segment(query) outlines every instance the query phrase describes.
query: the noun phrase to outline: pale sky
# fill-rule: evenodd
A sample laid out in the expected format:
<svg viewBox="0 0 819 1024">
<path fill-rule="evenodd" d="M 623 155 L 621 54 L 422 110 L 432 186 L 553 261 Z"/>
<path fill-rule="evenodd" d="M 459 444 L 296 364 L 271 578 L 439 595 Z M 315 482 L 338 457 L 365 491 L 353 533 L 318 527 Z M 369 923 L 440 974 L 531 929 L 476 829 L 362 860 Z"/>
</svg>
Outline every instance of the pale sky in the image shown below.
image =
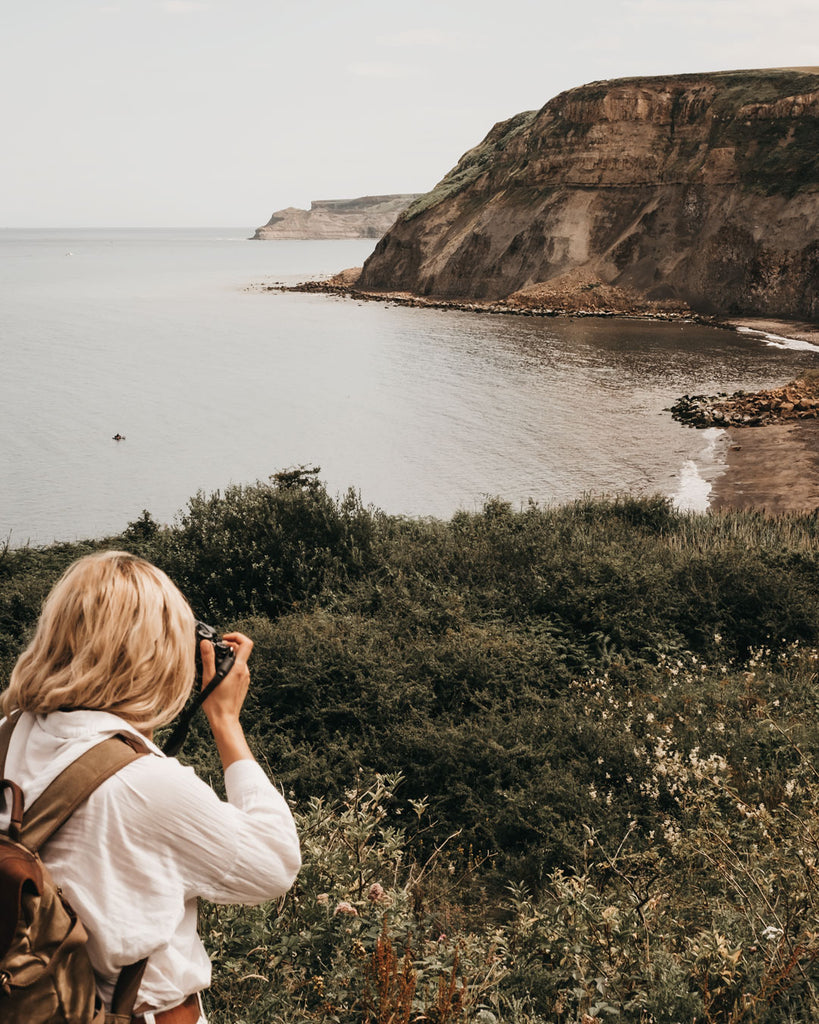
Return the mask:
<svg viewBox="0 0 819 1024">
<path fill-rule="evenodd" d="M 499 120 L 542 105 L 562 90 L 596 80 L 630 76 L 761 67 L 819 65 L 819 1 L 811 0 L 414 0 L 410 3 L 363 0 L 2 0 L 0 23 L 0 109 L 2 113 L 2 158 L 0 162 L 0 227 L 157 226 L 259 226 L 279 207 L 308 207 L 311 200 L 424 190 L 431 188 Z"/>
</svg>

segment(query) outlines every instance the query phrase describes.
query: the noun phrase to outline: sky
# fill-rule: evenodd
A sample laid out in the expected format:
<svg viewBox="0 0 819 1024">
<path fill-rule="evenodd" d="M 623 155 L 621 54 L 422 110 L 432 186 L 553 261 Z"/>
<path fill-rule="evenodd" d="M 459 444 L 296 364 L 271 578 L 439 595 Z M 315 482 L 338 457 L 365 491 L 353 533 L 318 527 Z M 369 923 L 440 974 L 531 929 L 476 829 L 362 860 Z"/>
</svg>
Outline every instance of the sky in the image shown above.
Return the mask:
<svg viewBox="0 0 819 1024">
<path fill-rule="evenodd" d="M 35 0 L 25 3 L 3 0 L 0 16 L 0 227 L 259 226 L 278 208 L 308 207 L 312 200 L 429 190 L 498 121 L 541 105 L 565 89 L 599 79 L 745 68 L 819 65 L 819 2 L 815 0 L 456 0 L 334 0 Z"/>
</svg>

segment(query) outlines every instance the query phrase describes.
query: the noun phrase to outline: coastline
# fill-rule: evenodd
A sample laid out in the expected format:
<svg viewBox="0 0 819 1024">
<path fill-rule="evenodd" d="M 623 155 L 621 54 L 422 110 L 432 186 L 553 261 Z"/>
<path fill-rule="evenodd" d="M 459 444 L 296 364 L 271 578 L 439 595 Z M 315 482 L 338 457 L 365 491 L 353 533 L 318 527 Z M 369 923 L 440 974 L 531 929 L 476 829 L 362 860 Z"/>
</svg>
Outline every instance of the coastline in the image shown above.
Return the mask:
<svg viewBox="0 0 819 1024">
<path fill-rule="evenodd" d="M 756 317 L 729 317 L 719 314 L 699 313 L 682 304 L 626 301 L 624 295 L 607 304 L 589 303 L 585 288 L 564 292 L 559 303 L 548 305 L 516 295 L 496 300 L 435 298 L 402 291 L 375 291 L 360 289 L 356 283 L 362 268 L 357 267 L 343 270 L 327 278 L 308 280 L 297 284 L 261 283 L 250 287 L 265 291 L 323 294 L 357 300 L 422 308 L 461 311 L 488 314 L 536 317 L 594 317 L 695 323 L 735 332 L 760 334 L 772 345 L 815 348 L 819 353 L 819 323 Z"/>
<path fill-rule="evenodd" d="M 728 428 L 726 470 L 713 482 L 709 498 L 709 510 L 716 511 L 731 509 L 742 510 L 756 509 L 774 514 L 813 511 L 819 508 L 819 421 L 804 420 L 756 428 Z"/>
<path fill-rule="evenodd" d="M 758 333 L 766 337 L 773 343 L 799 342 L 811 346 L 816 346 L 819 351 L 819 324 L 814 324 L 802 321 L 787 321 L 768 318 L 734 317 L 721 319 L 721 325 L 738 331 L 742 333 Z"/>
<path fill-rule="evenodd" d="M 819 509 L 819 422 L 813 418 L 749 428 L 727 427 L 726 470 L 713 482 L 708 501 L 709 511 L 757 509 L 772 514 L 811 512 Z M 815 348 L 819 354 L 819 324 L 754 317 L 723 318 L 720 325 L 743 333 L 759 334 L 770 344 L 782 347 Z"/>
<path fill-rule="evenodd" d="M 756 428 L 726 427 L 727 449 L 725 470 L 713 481 L 707 500 L 709 511 L 757 509 L 771 514 L 809 512 L 819 509 L 819 420 L 812 419 L 782 422 Z M 264 284 L 263 290 L 316 293 L 421 308 L 430 308 L 500 315 L 539 317 L 597 317 L 697 323 L 731 331 L 756 334 L 773 346 L 813 349 L 819 354 L 819 324 L 759 317 L 730 317 L 697 313 L 689 309 L 666 309 L 630 303 L 617 308 L 598 308 L 581 303 L 578 294 L 555 306 L 521 304 L 504 300 L 488 301 L 437 299 L 404 292 L 381 292 L 365 291 L 355 287 L 360 268 L 351 268 L 324 280 L 307 281 L 296 285 Z"/>
<path fill-rule="evenodd" d="M 708 314 L 699 314 L 687 308 L 661 303 L 636 302 L 602 306 L 584 302 L 585 296 L 565 296 L 561 304 L 547 305 L 518 301 L 511 298 L 494 300 L 437 298 L 396 291 L 392 292 L 361 290 L 355 284 L 361 268 L 351 268 L 323 280 L 312 280 L 290 285 L 279 282 L 260 284 L 252 287 L 265 291 L 323 294 L 369 302 L 376 302 L 418 308 L 497 315 L 536 317 L 585 317 L 631 319 L 696 323 L 719 327 L 727 326 L 719 318 Z"/>
</svg>

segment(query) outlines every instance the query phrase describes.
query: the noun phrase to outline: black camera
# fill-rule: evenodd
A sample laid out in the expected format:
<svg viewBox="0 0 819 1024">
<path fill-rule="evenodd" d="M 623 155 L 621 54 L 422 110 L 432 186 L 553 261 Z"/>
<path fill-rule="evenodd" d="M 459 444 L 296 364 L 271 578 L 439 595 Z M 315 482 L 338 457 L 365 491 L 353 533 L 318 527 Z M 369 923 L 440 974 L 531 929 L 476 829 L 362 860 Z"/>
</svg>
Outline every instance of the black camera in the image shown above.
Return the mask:
<svg viewBox="0 0 819 1024">
<path fill-rule="evenodd" d="M 180 716 L 176 725 L 162 748 L 164 752 L 170 756 L 175 756 L 181 748 L 187 735 L 193 716 L 204 701 L 227 675 L 235 659 L 235 654 L 231 647 L 223 641 L 212 627 L 198 620 L 195 625 L 196 641 L 196 682 L 193 698 Z M 203 689 L 201 685 L 203 671 L 200 646 L 201 640 L 207 640 L 213 644 L 215 657 L 215 675 Z"/>
<path fill-rule="evenodd" d="M 234 652 L 219 636 L 214 628 L 201 621 L 197 621 L 195 626 L 196 638 L 196 655 L 197 679 L 201 681 L 202 673 L 200 642 L 206 639 L 213 644 L 214 648 L 216 671 L 217 676 L 224 676 L 234 660 Z"/>
</svg>

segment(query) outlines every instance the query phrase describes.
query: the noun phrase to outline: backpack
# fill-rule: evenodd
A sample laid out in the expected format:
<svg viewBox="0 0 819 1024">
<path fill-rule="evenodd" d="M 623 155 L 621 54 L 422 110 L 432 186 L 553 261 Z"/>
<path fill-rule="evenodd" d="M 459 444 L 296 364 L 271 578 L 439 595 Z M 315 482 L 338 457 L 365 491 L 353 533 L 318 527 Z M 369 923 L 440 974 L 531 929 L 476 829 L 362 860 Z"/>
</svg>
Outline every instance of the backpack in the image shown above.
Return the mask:
<svg viewBox="0 0 819 1024">
<path fill-rule="evenodd" d="M 0 831 L 0 1020 L 5 1024 L 130 1024 L 146 960 L 123 968 L 115 988 L 112 1011 L 106 1014 L 97 994 L 95 976 L 86 948 L 87 933 L 40 858 L 38 850 L 103 781 L 148 750 L 133 734 L 123 734 L 102 741 L 67 767 L 25 811 L 23 793 L 14 781 L 4 778 L 5 760 L 16 717 L 0 725 L 0 796 L 10 792 L 12 809 L 8 832 Z"/>
</svg>

